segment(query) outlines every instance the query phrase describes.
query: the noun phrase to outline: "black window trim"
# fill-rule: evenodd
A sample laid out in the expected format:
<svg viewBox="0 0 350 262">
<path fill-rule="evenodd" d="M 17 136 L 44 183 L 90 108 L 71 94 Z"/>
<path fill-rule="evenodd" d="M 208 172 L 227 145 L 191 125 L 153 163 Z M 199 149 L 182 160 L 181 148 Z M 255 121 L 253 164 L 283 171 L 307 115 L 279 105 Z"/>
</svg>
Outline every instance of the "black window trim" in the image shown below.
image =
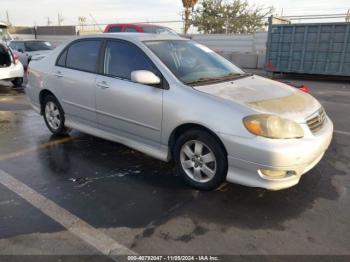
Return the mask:
<svg viewBox="0 0 350 262">
<path fill-rule="evenodd" d="M 88 73 L 98 74 L 99 70 L 99 65 L 100 57 L 103 46 L 103 38 L 82 38 L 84 39 L 79 39 L 75 40 L 70 43 L 62 50 L 57 58 L 56 57 L 55 66 L 56 66 L 73 70 L 75 70 Z M 95 65 L 95 71 L 84 70 L 82 69 L 72 67 L 68 67 L 67 64 L 67 57 L 69 49 L 72 45 L 77 43 L 80 42 L 85 42 L 88 41 L 98 41 L 100 42 L 100 46 L 98 52 L 98 58 Z M 65 56 L 65 61 L 64 66 L 60 65 L 58 65 L 58 62 L 62 55 L 64 55 L 65 51 L 66 52 Z"/>
<path fill-rule="evenodd" d="M 60 53 L 57 57 L 55 61 L 55 66 L 83 72 L 91 73 L 107 77 L 115 78 L 116 79 L 131 82 L 133 82 L 129 79 L 105 74 L 104 71 L 105 54 L 107 42 L 112 41 L 125 43 L 129 45 L 134 46 L 140 50 L 146 57 L 157 72 L 157 76 L 161 78 L 161 83 L 158 85 L 152 85 L 153 87 L 160 88 L 165 90 L 169 90 L 169 83 L 155 64 L 149 56 L 137 45 L 127 40 L 122 39 L 110 38 L 84 38 L 78 39 L 73 41 L 63 48 Z M 100 47 L 98 54 L 98 59 L 96 64 L 96 68 L 95 72 L 91 72 L 91 71 L 74 68 L 68 67 L 66 63 L 67 61 L 68 50 L 70 46 L 78 42 L 85 41 L 96 41 L 96 40 L 101 42 Z M 58 65 L 59 60 L 64 53 L 66 54 L 64 66 Z"/>
<path fill-rule="evenodd" d="M 66 62 L 67 58 L 68 48 L 64 48 L 62 52 L 61 52 L 56 60 L 55 66 L 64 67 L 65 69 L 66 65 Z M 59 62 L 59 61 L 63 55 L 65 56 L 64 59 L 64 66 L 58 64 Z"/>
</svg>

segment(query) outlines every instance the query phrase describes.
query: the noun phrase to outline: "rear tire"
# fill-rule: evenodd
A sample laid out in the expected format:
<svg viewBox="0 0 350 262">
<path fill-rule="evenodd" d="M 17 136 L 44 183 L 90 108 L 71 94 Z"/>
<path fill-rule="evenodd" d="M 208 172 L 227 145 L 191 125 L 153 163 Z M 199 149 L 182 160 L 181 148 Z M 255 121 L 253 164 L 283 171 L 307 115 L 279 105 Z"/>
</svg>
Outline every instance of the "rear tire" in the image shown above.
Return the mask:
<svg viewBox="0 0 350 262">
<path fill-rule="evenodd" d="M 17 88 L 22 87 L 23 83 L 23 77 L 18 77 L 11 81 L 14 86 L 15 87 Z"/>
<path fill-rule="evenodd" d="M 60 104 L 57 99 L 53 96 L 52 95 L 48 95 L 44 98 L 43 105 L 43 117 L 46 125 L 51 132 L 56 135 L 66 135 L 68 134 L 68 130 L 65 126 L 65 119 L 64 112 Z"/>
<path fill-rule="evenodd" d="M 193 187 L 200 190 L 213 190 L 220 186 L 226 179 L 228 167 L 226 153 L 223 147 L 215 137 L 206 131 L 199 129 L 190 130 L 182 134 L 175 143 L 174 150 L 174 158 L 178 172 L 181 174 L 186 182 Z"/>
</svg>

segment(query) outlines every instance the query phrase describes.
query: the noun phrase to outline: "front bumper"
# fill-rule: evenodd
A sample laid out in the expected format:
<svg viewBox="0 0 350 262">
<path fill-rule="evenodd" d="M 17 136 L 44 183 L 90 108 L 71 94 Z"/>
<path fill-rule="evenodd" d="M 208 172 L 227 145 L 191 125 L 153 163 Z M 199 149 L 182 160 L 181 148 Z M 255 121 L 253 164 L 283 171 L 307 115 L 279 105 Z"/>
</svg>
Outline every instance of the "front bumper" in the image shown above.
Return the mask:
<svg viewBox="0 0 350 262">
<path fill-rule="evenodd" d="M 220 134 L 222 140 L 228 152 L 228 161 L 229 167 L 227 177 L 227 181 L 253 187 L 258 187 L 273 190 L 278 190 L 291 187 L 298 183 L 302 175 L 311 169 L 321 160 L 331 141 L 333 133 L 333 124 L 327 116 L 327 120 L 323 128 L 315 134 L 307 133 L 303 139 L 287 139 L 283 140 L 277 139 L 269 139 L 261 137 L 247 138 L 232 136 L 224 134 Z M 272 178 L 262 175 L 260 170 L 293 171 L 294 174 L 281 178 Z M 307 125 L 304 130 L 308 129 Z"/>
</svg>

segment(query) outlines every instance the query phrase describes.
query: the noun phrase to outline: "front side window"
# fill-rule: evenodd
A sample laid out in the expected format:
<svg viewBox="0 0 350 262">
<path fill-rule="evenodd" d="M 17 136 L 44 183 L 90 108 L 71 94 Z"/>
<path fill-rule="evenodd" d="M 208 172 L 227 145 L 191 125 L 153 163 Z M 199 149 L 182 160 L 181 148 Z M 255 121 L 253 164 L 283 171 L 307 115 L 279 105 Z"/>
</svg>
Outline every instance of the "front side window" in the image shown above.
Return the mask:
<svg viewBox="0 0 350 262">
<path fill-rule="evenodd" d="M 97 40 L 85 40 L 76 42 L 69 46 L 67 53 L 66 62 L 66 67 L 70 68 L 90 72 L 97 72 L 97 65 L 99 52 L 101 44 L 101 41 Z"/>
<path fill-rule="evenodd" d="M 130 80 L 131 76 L 131 72 L 138 70 L 146 70 L 151 71 L 155 73 L 155 68 L 152 63 L 146 55 L 138 47 L 128 43 L 120 41 L 108 41 L 106 47 L 105 56 L 104 73 L 107 75 L 121 78 Z"/>
<path fill-rule="evenodd" d="M 50 42 L 42 41 L 28 41 L 26 42 L 25 43 L 25 47 L 26 51 L 30 52 L 37 51 L 48 50 L 52 50 L 53 48 Z"/>
<path fill-rule="evenodd" d="M 126 27 L 125 30 L 125 32 L 137 32 L 137 30 L 133 27 Z"/>
<path fill-rule="evenodd" d="M 218 82 L 233 79 L 245 74 L 242 70 L 210 49 L 193 41 L 185 40 L 163 40 L 159 41 L 148 41 L 144 42 L 151 51 L 160 58 L 160 59 L 173 73 L 179 80 L 186 84 L 203 84 L 206 82 Z"/>
</svg>

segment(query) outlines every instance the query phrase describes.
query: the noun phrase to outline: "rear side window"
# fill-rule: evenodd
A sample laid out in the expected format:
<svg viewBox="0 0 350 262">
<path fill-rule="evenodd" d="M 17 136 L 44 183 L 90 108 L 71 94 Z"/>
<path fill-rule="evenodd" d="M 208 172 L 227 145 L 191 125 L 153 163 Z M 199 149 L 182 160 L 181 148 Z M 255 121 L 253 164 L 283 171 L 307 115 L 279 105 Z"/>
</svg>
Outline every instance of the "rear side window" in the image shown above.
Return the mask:
<svg viewBox="0 0 350 262">
<path fill-rule="evenodd" d="M 11 42 L 9 46 L 10 48 L 17 51 L 21 50 L 23 52 L 25 51 L 25 47 L 23 42 Z"/>
<path fill-rule="evenodd" d="M 24 42 L 17 42 L 16 50 L 17 49 L 19 51 L 25 52 L 26 50 Z"/>
<path fill-rule="evenodd" d="M 157 74 L 157 71 L 148 57 L 144 53 L 143 51 L 133 44 L 129 44 L 125 42 L 113 41 L 108 41 L 106 46 L 105 57 L 104 72 L 106 75 L 118 77 L 130 80 L 131 76 L 131 72 L 137 70 L 146 70 L 151 71 Z"/>
<path fill-rule="evenodd" d="M 108 31 L 108 32 L 112 32 L 110 33 L 115 32 L 121 32 L 122 27 L 120 26 L 113 26 L 109 28 Z"/>
<path fill-rule="evenodd" d="M 96 72 L 97 68 L 98 56 L 101 44 L 101 41 L 97 40 L 83 40 L 85 41 L 80 41 L 73 44 L 69 46 L 67 53 L 66 63 L 66 67 L 83 71 L 92 72 Z"/>
<path fill-rule="evenodd" d="M 48 50 L 52 50 L 53 48 L 51 44 L 51 43 L 44 41 L 27 41 L 29 42 L 25 42 L 26 51 L 31 52 L 35 51 Z"/>
<path fill-rule="evenodd" d="M 137 32 L 137 30 L 133 27 L 126 27 L 125 30 L 125 32 Z"/>
<path fill-rule="evenodd" d="M 16 50 L 17 44 L 16 42 L 11 42 L 9 45 L 9 46 L 11 49 Z"/>
</svg>

